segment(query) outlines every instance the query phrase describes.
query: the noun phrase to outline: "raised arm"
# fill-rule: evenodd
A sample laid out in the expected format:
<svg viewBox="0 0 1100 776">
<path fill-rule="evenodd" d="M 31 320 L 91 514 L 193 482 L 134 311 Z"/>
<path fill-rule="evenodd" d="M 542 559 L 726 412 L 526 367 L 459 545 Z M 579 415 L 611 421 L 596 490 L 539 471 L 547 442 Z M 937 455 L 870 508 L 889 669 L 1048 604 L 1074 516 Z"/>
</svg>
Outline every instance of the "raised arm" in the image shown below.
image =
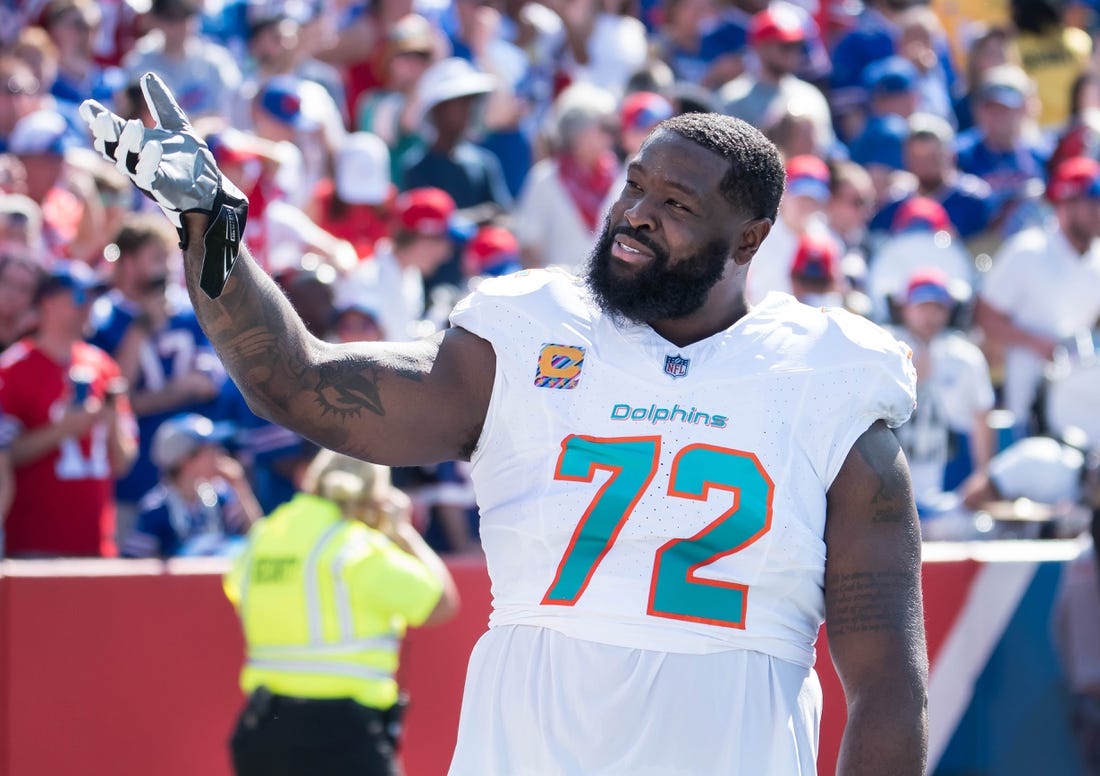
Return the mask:
<svg viewBox="0 0 1100 776">
<path fill-rule="evenodd" d="M 218 169 L 213 157 L 161 79 L 148 72 L 140 81 L 155 127 L 149 128 L 136 121 L 125 122 L 95 101 L 84 101 L 80 113 L 92 131 L 95 148 L 154 200 L 178 228 L 185 245 L 185 271 L 188 289 L 201 325 L 253 411 L 326 447 L 391 466 L 469 457 L 477 442 L 488 405 L 495 371 L 495 355 L 489 343 L 461 329 L 452 329 L 431 340 L 414 343 L 378 343 L 335 346 L 313 338 L 276 284 L 254 263 L 239 241 L 247 220 L 247 199 Z"/>
<path fill-rule="evenodd" d="M 877 422 L 858 439 L 828 493 L 826 536 L 827 554 L 825 582 L 826 624 L 830 651 L 847 699 L 848 718 L 837 769 L 838 776 L 923 776 L 927 752 L 927 667 L 920 578 L 921 537 L 906 462 L 894 434 L 881 422 Z"/>
<path fill-rule="evenodd" d="M 222 294 L 212 301 L 198 286 L 206 217 L 190 213 L 184 217 L 190 240 L 185 260 L 188 287 L 199 322 L 253 411 L 331 449 L 391 466 L 468 458 L 477 442 L 488 405 L 495 368 L 495 355 L 489 343 L 462 329 L 450 329 L 432 339 L 408 343 L 360 343 L 335 346 L 312 337 L 280 289 L 243 249 Z"/>
</svg>

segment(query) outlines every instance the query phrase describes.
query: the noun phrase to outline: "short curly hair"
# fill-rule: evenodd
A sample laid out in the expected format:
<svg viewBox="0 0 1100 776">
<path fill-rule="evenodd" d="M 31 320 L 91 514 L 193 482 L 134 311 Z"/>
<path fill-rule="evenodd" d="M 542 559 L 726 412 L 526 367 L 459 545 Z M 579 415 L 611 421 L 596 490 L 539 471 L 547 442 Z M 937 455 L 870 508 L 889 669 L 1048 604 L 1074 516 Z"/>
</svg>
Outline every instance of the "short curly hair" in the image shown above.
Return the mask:
<svg viewBox="0 0 1100 776">
<path fill-rule="evenodd" d="M 685 113 L 668 119 L 657 125 L 651 137 L 662 131 L 673 132 L 704 147 L 727 160 L 729 167 L 719 184 L 720 191 L 733 208 L 749 214 L 754 218 L 766 218 L 775 221 L 784 189 L 786 176 L 784 163 L 777 147 L 753 126 L 737 118 L 715 113 Z"/>
</svg>

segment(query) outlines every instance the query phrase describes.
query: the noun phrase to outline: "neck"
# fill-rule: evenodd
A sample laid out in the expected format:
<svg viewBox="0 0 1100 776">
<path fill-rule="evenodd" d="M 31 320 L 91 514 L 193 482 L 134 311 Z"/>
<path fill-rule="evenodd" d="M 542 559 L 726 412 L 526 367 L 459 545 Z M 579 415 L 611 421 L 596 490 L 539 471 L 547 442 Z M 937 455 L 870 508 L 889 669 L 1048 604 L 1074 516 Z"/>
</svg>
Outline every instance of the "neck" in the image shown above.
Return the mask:
<svg viewBox="0 0 1100 776">
<path fill-rule="evenodd" d="M 461 137 L 456 136 L 452 137 L 447 137 L 439 136 L 432 145 L 432 150 L 437 153 L 444 155 L 448 155 L 454 150 L 461 140 Z"/>
<path fill-rule="evenodd" d="M 170 40 L 165 35 L 164 52 L 165 55 L 176 59 L 182 59 L 186 53 L 188 38 L 176 40 L 174 39 Z"/>
<path fill-rule="evenodd" d="M 67 56 L 62 56 L 58 63 L 58 73 L 74 81 L 82 81 L 86 76 L 90 66 L 90 61 L 84 57 L 73 54 Z"/>
<path fill-rule="evenodd" d="M 945 185 L 947 181 L 946 177 L 942 177 L 934 180 L 930 180 L 922 181 L 918 179 L 918 183 L 917 190 L 920 195 L 930 195 L 940 190 Z"/>
<path fill-rule="evenodd" d="M 54 361 L 62 365 L 66 365 L 72 360 L 72 349 L 77 339 L 68 334 L 57 330 L 51 330 L 47 328 L 40 328 L 35 337 L 35 341 L 38 347 L 43 351 Z"/>
<path fill-rule="evenodd" d="M 774 68 L 761 61 L 758 73 L 758 80 L 766 84 L 777 86 L 786 73 Z"/>
<path fill-rule="evenodd" d="M 193 501 L 197 496 L 197 488 L 201 481 L 190 475 L 180 473 L 173 478 L 170 484 L 180 495 L 185 501 Z"/>
<path fill-rule="evenodd" d="M 716 304 L 717 297 L 709 296 L 702 309 L 695 314 L 681 318 L 654 321 L 649 324 L 656 333 L 674 345 L 684 347 L 707 338 L 728 328 L 747 314 L 749 308 L 741 286 L 737 293 L 729 303 Z"/>
<path fill-rule="evenodd" d="M 1064 228 L 1062 229 L 1067 241 L 1079 255 L 1083 255 L 1090 250 L 1093 241 L 1091 237 L 1068 231 Z"/>
<path fill-rule="evenodd" d="M 1012 139 L 1005 140 L 997 139 L 986 133 L 984 137 L 985 145 L 992 151 L 1002 153 L 1013 151 L 1017 142 Z"/>
</svg>

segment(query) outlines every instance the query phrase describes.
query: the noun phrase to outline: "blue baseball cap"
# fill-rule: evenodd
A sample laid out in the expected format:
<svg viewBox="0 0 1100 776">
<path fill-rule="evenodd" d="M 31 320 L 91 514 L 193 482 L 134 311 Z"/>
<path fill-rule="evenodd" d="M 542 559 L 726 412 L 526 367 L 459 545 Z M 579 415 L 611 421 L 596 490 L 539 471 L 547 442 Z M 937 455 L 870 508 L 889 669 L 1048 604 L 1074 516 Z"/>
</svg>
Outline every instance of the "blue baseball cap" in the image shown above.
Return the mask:
<svg viewBox="0 0 1100 776">
<path fill-rule="evenodd" d="M 68 149 L 76 145 L 67 122 L 61 114 L 52 110 L 38 110 L 23 117 L 14 125 L 8 140 L 8 152 L 17 156 L 49 155 L 62 157 Z"/>
<path fill-rule="evenodd" d="M 949 289 L 947 275 L 941 270 L 934 267 L 928 267 L 915 270 L 907 285 L 906 298 L 906 304 L 919 304 L 929 302 L 933 302 L 949 308 L 954 307 L 956 301 Z"/>
<path fill-rule="evenodd" d="M 76 304 L 81 305 L 91 301 L 92 297 L 104 291 L 109 285 L 86 264 L 80 261 L 58 260 L 53 263 L 41 277 L 35 293 L 35 303 L 59 291 L 72 291 Z"/>
<path fill-rule="evenodd" d="M 171 470 L 176 468 L 186 459 L 205 446 L 220 444 L 229 439 L 233 433 L 232 424 L 216 424 L 205 416 L 195 413 L 183 413 L 165 420 L 155 431 L 151 445 L 151 457 L 155 465 L 161 470 Z"/>
<path fill-rule="evenodd" d="M 892 56 L 873 63 L 866 67 L 863 74 L 864 86 L 874 95 L 894 95 L 907 93 L 915 90 L 919 80 L 919 74 L 915 66 L 907 59 L 897 56 Z"/>
<path fill-rule="evenodd" d="M 272 78 L 261 87 L 258 96 L 260 106 L 270 115 L 280 122 L 298 130 L 311 131 L 318 129 L 321 125 L 321 118 L 303 93 L 301 80 L 292 76 L 280 75 Z"/>
</svg>

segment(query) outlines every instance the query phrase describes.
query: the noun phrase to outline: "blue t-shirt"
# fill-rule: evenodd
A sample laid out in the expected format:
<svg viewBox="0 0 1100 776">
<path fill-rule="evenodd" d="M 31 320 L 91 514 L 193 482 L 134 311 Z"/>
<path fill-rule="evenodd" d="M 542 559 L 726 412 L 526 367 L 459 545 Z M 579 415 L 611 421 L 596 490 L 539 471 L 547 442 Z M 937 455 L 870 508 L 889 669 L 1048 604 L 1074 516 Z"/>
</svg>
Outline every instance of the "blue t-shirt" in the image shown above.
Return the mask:
<svg viewBox="0 0 1100 776">
<path fill-rule="evenodd" d="M 957 159 L 959 169 L 982 179 L 991 187 L 994 213 L 1003 220 L 1002 232 L 1007 236 L 1034 224 L 1041 216 L 1037 211 L 1046 176 L 1046 165 L 1049 154 L 1048 150 L 1037 145 L 1021 142 L 1012 151 L 998 152 L 989 148 L 980 129 L 975 127 L 959 135 L 957 142 Z"/>
<path fill-rule="evenodd" d="M 444 190 L 453 198 L 458 208 L 468 208 L 493 201 L 504 210 L 510 210 L 513 203 L 498 160 L 492 153 L 469 142 L 460 142 L 448 156 L 425 147 L 412 149 L 402 161 L 402 189 L 407 190 L 423 187 L 436 187 Z"/>
<path fill-rule="evenodd" d="M 160 390 L 174 379 L 198 369 L 207 372 L 218 386 L 225 380 L 224 368 L 201 328 L 192 310 L 186 309 L 171 315 L 163 328 L 153 334 L 150 340 L 151 346 L 142 355 L 137 381 L 130 387 L 131 393 Z M 152 438 L 156 430 L 164 420 L 182 412 L 194 412 L 218 421 L 215 400 L 180 405 L 170 410 L 138 417 L 139 443 L 138 456 L 129 473 L 116 483 L 116 498 L 123 502 L 136 503 L 158 483 L 159 475 L 150 453 Z M 114 356 L 137 311 L 131 303 L 116 295 L 110 295 L 98 301 L 93 309 L 92 321 L 94 332 L 88 341 Z"/>
<path fill-rule="evenodd" d="M 832 52 L 832 72 L 830 82 L 830 101 L 834 114 L 839 116 L 857 109 L 866 104 L 868 96 L 863 82 L 865 69 L 873 63 L 896 54 L 897 28 L 876 9 L 868 9 L 861 14 L 854 29 L 839 39 Z M 934 43 L 949 95 L 955 92 L 956 77 L 946 40 L 941 38 Z"/>
<path fill-rule="evenodd" d="M 988 185 L 975 176 L 963 174 L 957 176 L 954 182 L 943 187 L 931 196 L 943 206 L 959 236 L 964 239 L 968 239 L 983 232 L 988 228 L 994 212 L 994 201 Z M 909 193 L 886 204 L 875 215 L 869 225 L 869 232 L 884 232 L 889 231 L 900 206 L 916 195 Z"/>
<path fill-rule="evenodd" d="M 700 41 L 699 57 L 709 63 L 722 56 L 733 54 L 741 54 L 745 51 L 748 41 L 748 27 L 752 17 L 739 9 L 732 8 L 725 11 L 703 30 Z"/>
<path fill-rule="evenodd" d="M 230 379 L 226 379 L 219 397 L 217 413 L 219 417 L 234 424 L 236 432 L 233 442 L 236 456 L 246 468 L 253 492 L 264 514 L 270 514 L 275 508 L 291 499 L 297 491 L 294 481 L 288 476 L 288 472 L 309 459 L 318 450 L 314 445 L 288 429 L 259 417 L 252 412 L 236 384 Z"/>
<path fill-rule="evenodd" d="M 241 506 L 232 489 L 221 480 L 200 485 L 200 497 L 194 501 L 187 501 L 178 492 L 162 483 L 158 484 L 141 499 L 133 535 L 123 538 L 120 549 L 122 555 L 129 557 L 169 557 L 185 554 L 221 554 L 224 537 L 242 535 L 245 524 Z M 200 544 L 207 549 L 199 551 Z"/>
</svg>

